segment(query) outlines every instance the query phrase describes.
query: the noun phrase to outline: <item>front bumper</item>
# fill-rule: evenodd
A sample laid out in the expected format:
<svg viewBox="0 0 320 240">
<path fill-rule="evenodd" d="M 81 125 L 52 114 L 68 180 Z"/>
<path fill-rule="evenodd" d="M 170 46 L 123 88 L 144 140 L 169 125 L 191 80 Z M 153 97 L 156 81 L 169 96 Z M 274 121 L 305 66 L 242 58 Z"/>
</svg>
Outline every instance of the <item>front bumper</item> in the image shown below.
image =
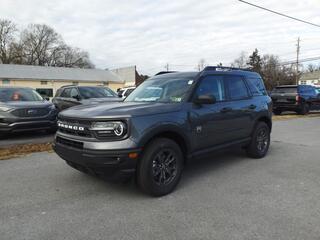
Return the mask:
<svg viewBox="0 0 320 240">
<path fill-rule="evenodd" d="M 24 131 L 43 130 L 56 128 L 56 120 L 38 120 L 40 121 L 35 120 L 33 121 L 20 121 L 14 122 L 0 121 L 0 132 L 19 132 Z"/>
<path fill-rule="evenodd" d="M 82 147 L 86 145 L 83 142 L 72 139 L 70 139 L 57 135 L 53 144 L 54 151 L 72 167 L 78 170 L 96 175 L 112 181 L 119 181 L 123 179 L 127 179 L 133 175 L 136 169 L 137 163 L 138 158 L 130 158 L 128 153 L 140 153 L 141 149 L 129 149 L 107 150 L 109 146 L 105 146 L 105 150 L 95 149 L 87 149 Z"/>
</svg>

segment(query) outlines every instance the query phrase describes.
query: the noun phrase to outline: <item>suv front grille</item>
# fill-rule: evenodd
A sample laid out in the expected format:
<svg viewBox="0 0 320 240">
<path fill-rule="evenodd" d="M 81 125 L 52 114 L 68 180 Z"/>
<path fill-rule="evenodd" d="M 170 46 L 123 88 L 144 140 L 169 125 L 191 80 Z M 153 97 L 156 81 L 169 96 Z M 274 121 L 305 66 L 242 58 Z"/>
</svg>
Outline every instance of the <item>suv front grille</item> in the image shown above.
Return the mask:
<svg viewBox="0 0 320 240">
<path fill-rule="evenodd" d="M 72 135 L 84 137 L 89 137 L 87 138 L 93 137 L 91 131 L 89 130 L 90 126 L 90 122 L 88 121 L 79 120 L 71 119 L 59 118 L 58 123 L 58 128 L 60 132 Z M 71 128 L 63 127 L 59 126 L 59 123 L 68 126 L 72 126 L 76 128 Z M 81 131 L 80 129 L 81 127 Z"/>
<path fill-rule="evenodd" d="M 19 117 L 41 117 L 45 116 L 49 114 L 50 110 L 49 108 L 27 108 L 25 109 L 18 109 L 14 110 L 11 112 L 14 116 Z"/>
<path fill-rule="evenodd" d="M 59 132 L 76 136 L 91 138 L 94 138 L 104 140 L 118 140 L 123 138 L 116 135 L 113 131 L 101 130 L 90 130 L 92 122 L 87 120 L 76 119 L 72 119 L 61 117 L 59 117 L 58 122 L 58 128 Z M 59 123 L 64 125 L 66 126 L 59 126 Z M 84 129 L 79 130 L 79 127 L 81 127 Z"/>
</svg>

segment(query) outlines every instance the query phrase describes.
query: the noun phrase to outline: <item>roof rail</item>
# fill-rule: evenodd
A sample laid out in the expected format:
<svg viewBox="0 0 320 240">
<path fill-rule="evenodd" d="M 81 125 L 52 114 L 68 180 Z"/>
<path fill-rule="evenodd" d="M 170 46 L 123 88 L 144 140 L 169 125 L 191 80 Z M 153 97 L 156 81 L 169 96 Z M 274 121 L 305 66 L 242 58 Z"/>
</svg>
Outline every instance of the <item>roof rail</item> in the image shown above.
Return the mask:
<svg viewBox="0 0 320 240">
<path fill-rule="evenodd" d="M 226 70 L 234 70 L 249 71 L 251 72 L 252 70 L 248 68 L 237 68 L 233 67 L 221 66 L 209 66 L 205 67 L 203 71 L 218 71 L 219 69 Z"/>
<path fill-rule="evenodd" d="M 156 74 L 155 75 L 155 76 L 165 74 L 178 72 L 176 71 L 161 71 Z"/>
</svg>

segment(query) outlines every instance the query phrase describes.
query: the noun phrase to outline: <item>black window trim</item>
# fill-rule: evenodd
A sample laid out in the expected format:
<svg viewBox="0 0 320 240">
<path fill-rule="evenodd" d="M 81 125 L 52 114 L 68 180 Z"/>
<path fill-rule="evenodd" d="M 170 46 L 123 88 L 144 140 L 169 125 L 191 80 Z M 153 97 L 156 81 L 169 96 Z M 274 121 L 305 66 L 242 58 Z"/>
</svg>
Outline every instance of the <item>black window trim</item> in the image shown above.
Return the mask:
<svg viewBox="0 0 320 240">
<path fill-rule="evenodd" d="M 207 74 L 202 76 L 201 76 L 197 79 L 194 80 L 197 81 L 197 82 L 191 91 L 190 97 L 189 98 L 187 102 L 193 102 L 193 101 L 196 96 L 196 91 L 201 83 L 205 77 L 210 76 L 221 76 L 223 77 L 225 93 L 225 100 L 221 101 L 217 101 L 217 103 L 230 102 L 237 101 L 248 100 L 253 98 L 253 95 L 250 90 L 247 81 L 247 77 L 239 74 Z M 229 90 L 227 87 L 226 80 L 225 76 L 233 76 L 240 77 L 243 81 L 245 85 L 247 90 L 248 96 L 247 98 L 236 99 L 231 99 L 230 97 Z"/>
</svg>

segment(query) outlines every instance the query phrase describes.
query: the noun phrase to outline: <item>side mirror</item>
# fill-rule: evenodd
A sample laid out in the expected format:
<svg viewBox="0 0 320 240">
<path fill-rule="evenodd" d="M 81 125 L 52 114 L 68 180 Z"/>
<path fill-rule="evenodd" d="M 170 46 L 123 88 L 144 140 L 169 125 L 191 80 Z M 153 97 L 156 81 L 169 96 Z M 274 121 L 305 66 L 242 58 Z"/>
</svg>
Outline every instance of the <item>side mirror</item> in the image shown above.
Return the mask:
<svg viewBox="0 0 320 240">
<path fill-rule="evenodd" d="M 50 101 L 50 98 L 49 97 L 45 97 L 43 98 L 47 101 Z"/>
<path fill-rule="evenodd" d="M 121 98 L 123 97 L 121 93 L 118 93 L 118 97 Z"/>
<path fill-rule="evenodd" d="M 78 101 L 82 100 L 81 99 L 79 95 L 76 95 L 74 96 L 71 97 L 75 99 Z"/>
<path fill-rule="evenodd" d="M 212 104 L 216 103 L 216 98 L 212 95 L 200 95 L 196 97 L 193 102 L 196 104 L 200 104 L 198 105 L 205 104 Z"/>
</svg>

